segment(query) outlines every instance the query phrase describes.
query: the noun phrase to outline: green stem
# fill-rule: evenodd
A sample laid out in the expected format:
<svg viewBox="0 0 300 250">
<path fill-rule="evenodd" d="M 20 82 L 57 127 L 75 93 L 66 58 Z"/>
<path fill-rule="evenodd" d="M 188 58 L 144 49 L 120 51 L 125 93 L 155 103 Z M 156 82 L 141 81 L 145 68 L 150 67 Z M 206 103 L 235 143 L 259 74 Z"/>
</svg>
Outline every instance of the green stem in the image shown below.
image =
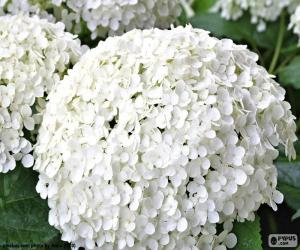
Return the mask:
<svg viewBox="0 0 300 250">
<path fill-rule="evenodd" d="M 280 18 L 280 22 L 279 33 L 277 39 L 275 50 L 270 66 L 269 71 L 270 74 L 272 74 L 275 68 L 279 57 L 280 51 L 281 50 L 283 41 L 285 28 L 285 16 L 284 12 L 282 12 Z"/>
</svg>

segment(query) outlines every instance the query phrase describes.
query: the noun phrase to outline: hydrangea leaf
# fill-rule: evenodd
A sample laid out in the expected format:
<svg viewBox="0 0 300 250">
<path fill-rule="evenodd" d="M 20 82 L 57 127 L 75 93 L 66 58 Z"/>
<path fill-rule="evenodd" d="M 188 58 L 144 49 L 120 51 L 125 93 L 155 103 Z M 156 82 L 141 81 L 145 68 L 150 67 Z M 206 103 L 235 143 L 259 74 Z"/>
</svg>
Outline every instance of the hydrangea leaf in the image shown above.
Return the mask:
<svg viewBox="0 0 300 250">
<path fill-rule="evenodd" d="M 285 200 L 290 207 L 296 210 L 300 208 L 300 160 L 298 159 L 295 161 L 290 162 L 282 159 L 282 160 L 277 161 L 278 177 L 278 189 L 284 194 L 285 198 Z"/>
<path fill-rule="evenodd" d="M 256 44 L 261 47 L 269 49 L 275 47 L 276 39 L 274 39 L 274 34 L 278 28 L 278 22 L 268 24 L 266 32 L 258 32 L 255 24 L 251 24 L 249 15 L 245 15 L 236 21 L 232 21 L 226 20 L 221 17 L 219 13 L 198 13 L 194 17 L 190 19 L 191 24 L 196 28 L 200 28 L 205 29 L 211 31 L 215 35 L 219 37 L 225 37 L 230 38 L 236 41 L 242 41 L 246 40 L 250 44 L 252 45 Z"/>
<path fill-rule="evenodd" d="M 0 174 L 0 246 L 6 243 L 23 244 L 44 244 L 50 241 L 60 233 L 48 224 L 48 209 L 47 202 L 41 199 L 37 193 L 36 194 L 35 186 L 37 182 L 37 174 L 33 170 L 18 166 L 15 170 L 5 174 Z"/>
<path fill-rule="evenodd" d="M 300 70 L 299 72 L 300 64 L 300 56 L 296 56 L 288 65 L 282 68 L 279 72 L 279 81 L 280 81 L 282 85 L 290 85 L 297 89 L 300 89 Z"/>
<path fill-rule="evenodd" d="M 283 183 L 279 182 L 278 188 L 284 195 L 284 199 L 287 204 L 292 208 L 296 210 L 296 209 L 300 208 L 300 191 L 299 187 L 298 189 L 292 186 L 285 183 Z"/>
<path fill-rule="evenodd" d="M 296 188 L 300 189 L 300 159 L 298 158 L 294 161 L 289 162 L 287 159 L 282 159 L 276 163 L 278 171 L 278 176 L 279 182 L 284 183 L 285 183 Z"/>
<path fill-rule="evenodd" d="M 298 209 L 296 213 L 292 216 L 292 220 L 294 220 L 300 218 L 300 209 Z"/>
<path fill-rule="evenodd" d="M 198 1 L 194 1 L 193 6 L 193 8 L 197 13 L 202 12 L 208 11 L 214 4 L 217 1 L 215 0 L 196 0 Z"/>
<path fill-rule="evenodd" d="M 297 37 L 295 37 L 289 30 L 286 34 L 286 35 L 283 47 L 281 49 L 280 54 L 286 56 L 293 56 L 299 52 L 300 50 L 299 45 L 298 47 L 298 42 Z"/>
<path fill-rule="evenodd" d="M 247 250 L 262 250 L 262 242 L 260 232 L 261 231 L 260 224 L 260 219 L 256 214 L 256 219 L 253 221 L 247 221 L 242 223 L 238 222 L 235 223 L 234 226 L 233 232 L 236 234 L 238 241 L 237 245 L 232 249 L 235 250 L 242 250 L 240 249 Z"/>
</svg>

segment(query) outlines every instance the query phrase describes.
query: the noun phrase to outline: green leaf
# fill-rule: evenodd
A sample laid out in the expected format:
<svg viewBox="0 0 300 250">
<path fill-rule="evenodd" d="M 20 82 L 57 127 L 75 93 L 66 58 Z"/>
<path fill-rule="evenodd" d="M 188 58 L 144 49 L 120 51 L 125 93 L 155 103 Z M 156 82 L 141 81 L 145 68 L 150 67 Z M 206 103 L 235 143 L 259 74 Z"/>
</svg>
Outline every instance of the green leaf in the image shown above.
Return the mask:
<svg viewBox="0 0 300 250">
<path fill-rule="evenodd" d="M 282 159 L 276 162 L 276 164 L 278 172 L 278 178 L 279 182 L 287 184 L 296 188 L 299 188 L 300 190 L 300 159 L 298 158 L 294 161 L 289 161 L 285 158 L 286 159 Z"/>
<path fill-rule="evenodd" d="M 188 18 L 185 11 L 182 11 L 181 15 L 177 18 L 179 19 L 177 20 L 179 25 L 186 26 L 189 22 L 188 23 Z"/>
<path fill-rule="evenodd" d="M 19 244 L 44 244 L 50 241 L 60 233 L 48 224 L 48 210 L 47 202 L 39 197 L 35 189 L 37 181 L 37 173 L 30 169 L 25 169 L 24 167 L 18 166 L 15 170 L 5 174 L 0 174 L 0 244 L 1 245 L 8 243 Z M 21 247 L 20 249 L 27 249 L 31 247 Z"/>
<path fill-rule="evenodd" d="M 286 160 L 281 160 L 277 161 L 276 165 L 278 170 L 278 189 L 284 194 L 286 203 L 292 208 L 296 210 L 300 209 L 300 163 L 299 158 L 295 161 L 290 162 Z"/>
<path fill-rule="evenodd" d="M 217 13 L 197 13 L 197 15 L 189 20 L 193 26 L 193 27 L 205 29 L 210 31 L 215 35 L 219 37 L 227 37 L 238 41 L 244 39 L 242 38 L 249 37 L 249 36 L 253 30 L 253 27 L 248 22 L 244 22 L 242 19 L 238 22 L 232 21 L 228 21 L 224 19 Z"/>
<path fill-rule="evenodd" d="M 209 10 L 214 4 L 217 1 L 215 0 L 196 0 L 198 1 L 194 1 L 193 6 L 192 6 L 195 11 L 195 12 L 199 13 L 200 12 L 205 12 Z"/>
<path fill-rule="evenodd" d="M 285 202 L 292 208 L 295 210 L 298 210 L 296 209 L 300 208 L 300 190 L 287 184 L 279 182 L 278 186 L 278 190 L 280 190 L 284 195 Z"/>
<path fill-rule="evenodd" d="M 234 226 L 233 231 L 236 235 L 238 240 L 238 242 L 234 249 L 235 250 L 262 250 L 262 242 L 260 232 L 261 231 L 260 224 L 260 219 L 257 214 L 254 222 L 248 221 L 242 223 L 238 222 L 235 222 Z"/>
<path fill-rule="evenodd" d="M 242 41 L 246 41 L 252 46 L 257 45 L 263 48 L 275 48 L 276 39 L 274 39 L 274 34 L 276 34 L 278 30 L 279 24 L 278 22 L 269 23 L 265 32 L 258 32 L 256 25 L 251 23 L 249 15 L 245 15 L 236 21 L 226 20 L 221 17 L 219 13 L 197 13 L 195 17 L 191 18 L 190 21 L 193 27 L 205 29 L 212 32 L 215 36 L 220 37 L 226 37 L 234 40 L 238 42 Z"/>
<path fill-rule="evenodd" d="M 297 89 L 300 89 L 300 56 L 296 56 L 288 65 L 282 68 L 279 72 L 279 80 L 281 84 L 286 86 L 290 85 Z"/>
<path fill-rule="evenodd" d="M 297 211 L 292 217 L 292 221 L 293 220 L 300 218 L 300 209 L 298 210 Z"/>
<path fill-rule="evenodd" d="M 290 55 L 295 55 L 296 52 L 297 54 L 300 50 L 298 44 L 298 40 L 293 40 L 294 38 L 294 36 L 292 37 L 286 41 L 285 42 L 285 46 L 282 48 L 280 53 L 285 55 L 292 54 Z"/>
</svg>

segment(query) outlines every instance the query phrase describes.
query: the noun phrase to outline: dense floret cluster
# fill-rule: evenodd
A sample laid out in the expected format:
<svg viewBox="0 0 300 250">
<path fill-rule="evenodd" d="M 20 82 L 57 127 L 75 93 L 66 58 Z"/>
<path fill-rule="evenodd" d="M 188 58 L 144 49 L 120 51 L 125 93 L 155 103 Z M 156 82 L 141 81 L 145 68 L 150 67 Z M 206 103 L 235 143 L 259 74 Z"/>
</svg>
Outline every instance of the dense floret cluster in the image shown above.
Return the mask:
<svg viewBox="0 0 300 250">
<path fill-rule="evenodd" d="M 260 31 L 264 31 L 266 27 L 266 22 L 271 21 L 275 21 L 280 16 L 282 12 L 286 10 L 291 16 L 289 27 L 293 29 L 294 33 L 300 36 L 300 4 L 299 0 L 218 0 L 213 8 L 214 11 L 220 11 L 222 16 L 227 19 L 231 19 L 235 20 L 242 16 L 244 12 L 249 11 L 251 15 L 251 21 L 258 24 L 257 28 Z"/>
<path fill-rule="evenodd" d="M 100 37 L 104 37 L 108 34 L 110 35 L 121 34 L 129 30 L 136 28 L 150 28 L 154 27 L 167 28 L 174 22 L 181 12 L 180 2 L 183 2 L 187 10 L 188 6 L 186 0 L 105 0 L 46 0 L 17 0 L 9 1 L 7 0 L 2 3 L 2 10 L 14 13 L 21 11 L 28 13 L 38 13 L 45 17 L 47 12 L 52 13 L 55 19 L 64 22 L 68 31 L 72 31 L 78 35 L 82 30 L 82 20 L 91 32 L 92 38 Z M 48 14 L 49 18 L 52 17 Z M 0 6 L 1 9 L 1 1 Z"/>
<path fill-rule="evenodd" d="M 292 15 L 290 20 L 289 29 L 293 29 L 293 32 L 300 37 L 300 5 L 296 8 L 295 12 Z"/>
<path fill-rule="evenodd" d="M 0 172 L 7 172 L 15 168 L 17 160 L 21 160 L 25 167 L 31 167 L 33 164 L 33 157 L 29 154 L 32 150 L 31 144 L 28 139 L 28 135 L 26 140 L 24 134 L 34 130 L 35 126 L 39 121 L 39 116 L 41 113 L 43 98 L 49 91 L 60 79 L 68 68 L 70 64 L 76 61 L 81 53 L 80 41 L 74 40 L 73 35 L 65 32 L 63 23 L 53 24 L 35 17 L 30 18 L 20 15 L 18 16 L 4 16 L 0 17 Z"/>
<path fill-rule="evenodd" d="M 282 143 L 289 157 L 295 157 L 293 143 L 296 139 L 294 117 L 291 113 L 289 103 L 284 101 L 285 91 L 271 77 L 263 67 L 257 65 L 257 55 L 227 39 L 219 40 L 209 36 L 208 32 L 188 26 L 174 28 L 170 30 L 134 30 L 120 37 L 109 38 L 84 55 L 64 79 L 51 92 L 42 123 L 35 152 L 37 158 L 35 168 L 40 173 L 37 189 L 42 198 L 47 198 L 50 209 L 49 223 L 61 231 L 63 240 L 75 243 L 77 247 L 83 246 L 87 249 L 210 249 L 221 250 L 234 247 L 237 240 L 232 232 L 232 221 L 254 220 L 254 212 L 265 202 L 276 210 L 276 203 L 282 203 L 283 195 L 276 190 L 277 174 L 273 161 L 278 155 L 277 146 Z"/>
</svg>

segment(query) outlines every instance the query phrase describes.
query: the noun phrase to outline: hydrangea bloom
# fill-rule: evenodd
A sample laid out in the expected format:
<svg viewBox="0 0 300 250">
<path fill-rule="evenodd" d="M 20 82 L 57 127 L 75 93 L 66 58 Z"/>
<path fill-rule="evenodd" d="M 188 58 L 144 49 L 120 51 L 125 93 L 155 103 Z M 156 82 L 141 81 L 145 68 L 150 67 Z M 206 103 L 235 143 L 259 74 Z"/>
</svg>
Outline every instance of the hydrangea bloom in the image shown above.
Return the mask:
<svg viewBox="0 0 300 250">
<path fill-rule="evenodd" d="M 64 32 L 64 27 L 62 23 L 55 24 L 49 23 L 36 17 L 31 18 L 23 16 L 2 16 L 0 19 L 0 172 L 6 172 L 13 169 L 16 165 L 16 160 L 22 160 L 24 167 L 29 167 L 33 165 L 33 157 L 29 154 L 32 149 L 31 144 L 23 135 L 29 131 L 33 131 L 38 120 L 43 99 L 42 98 L 63 75 L 69 64 L 77 60 L 81 50 L 79 41 L 75 41 L 72 35 Z"/>
<path fill-rule="evenodd" d="M 300 4 L 296 9 L 294 13 L 291 17 L 289 26 L 290 30 L 292 28 L 294 33 L 298 35 L 300 38 Z M 300 44 L 300 39 L 299 42 Z"/>
<path fill-rule="evenodd" d="M 209 249 L 220 250 L 233 247 L 238 239 L 231 233 L 233 220 L 241 221 L 254 219 L 254 213 L 262 203 L 267 203 L 274 209 L 283 199 L 283 195 L 276 190 L 277 174 L 273 161 L 278 155 L 277 146 L 282 143 L 288 156 L 295 157 L 293 143 L 296 139 L 294 117 L 291 113 L 289 103 L 284 101 L 285 91 L 270 77 L 265 69 L 257 64 L 257 55 L 227 39 L 219 40 L 209 36 L 208 32 L 188 26 L 168 29 L 134 30 L 120 37 L 109 38 L 96 48 L 85 54 L 64 79 L 51 92 L 41 127 L 35 152 L 37 159 L 34 168 L 40 173 L 37 189 L 42 198 L 47 198 L 50 209 L 49 223 L 61 231 L 63 240 L 75 243 L 77 247 L 83 246 L 87 249 Z M 223 231 L 217 233 L 216 224 L 222 224 Z"/>
<path fill-rule="evenodd" d="M 5 0 L 1 7 L 10 12 L 16 12 L 21 11 L 34 13 L 38 12 L 44 16 L 46 11 L 50 11 L 56 19 L 64 22 L 68 31 L 72 31 L 78 34 L 81 30 L 81 21 L 86 22 L 87 27 L 92 33 L 92 38 L 101 37 L 105 37 L 109 33 L 110 35 L 119 34 L 135 28 L 151 28 L 153 27 L 168 28 L 181 13 L 180 1 L 187 7 L 186 0 L 105 0 L 46 0 L 13 0 L 12 2 Z"/>
<path fill-rule="evenodd" d="M 228 0 L 222 1 L 224 0 L 218 0 L 214 8 L 221 10 L 221 14 L 224 18 L 229 19 L 236 19 L 243 15 L 244 11 L 250 10 L 251 16 L 251 21 L 254 23 L 259 23 L 258 28 L 261 31 L 265 29 L 265 21 L 273 21 L 277 19 L 284 8 L 289 5 L 292 0 L 251 0 Z"/>
<path fill-rule="evenodd" d="M 294 33 L 300 37 L 300 22 L 299 15 L 300 9 L 299 0 L 218 0 L 213 8 L 214 11 L 220 11 L 222 16 L 227 19 L 231 19 L 235 20 L 242 16 L 245 11 L 249 11 L 251 15 L 251 21 L 258 24 L 257 29 L 260 31 L 264 31 L 266 27 L 266 21 L 273 21 L 277 20 L 283 10 L 287 7 L 287 11 L 291 14 L 291 18 L 290 22 L 289 27 L 294 29 Z"/>
</svg>

